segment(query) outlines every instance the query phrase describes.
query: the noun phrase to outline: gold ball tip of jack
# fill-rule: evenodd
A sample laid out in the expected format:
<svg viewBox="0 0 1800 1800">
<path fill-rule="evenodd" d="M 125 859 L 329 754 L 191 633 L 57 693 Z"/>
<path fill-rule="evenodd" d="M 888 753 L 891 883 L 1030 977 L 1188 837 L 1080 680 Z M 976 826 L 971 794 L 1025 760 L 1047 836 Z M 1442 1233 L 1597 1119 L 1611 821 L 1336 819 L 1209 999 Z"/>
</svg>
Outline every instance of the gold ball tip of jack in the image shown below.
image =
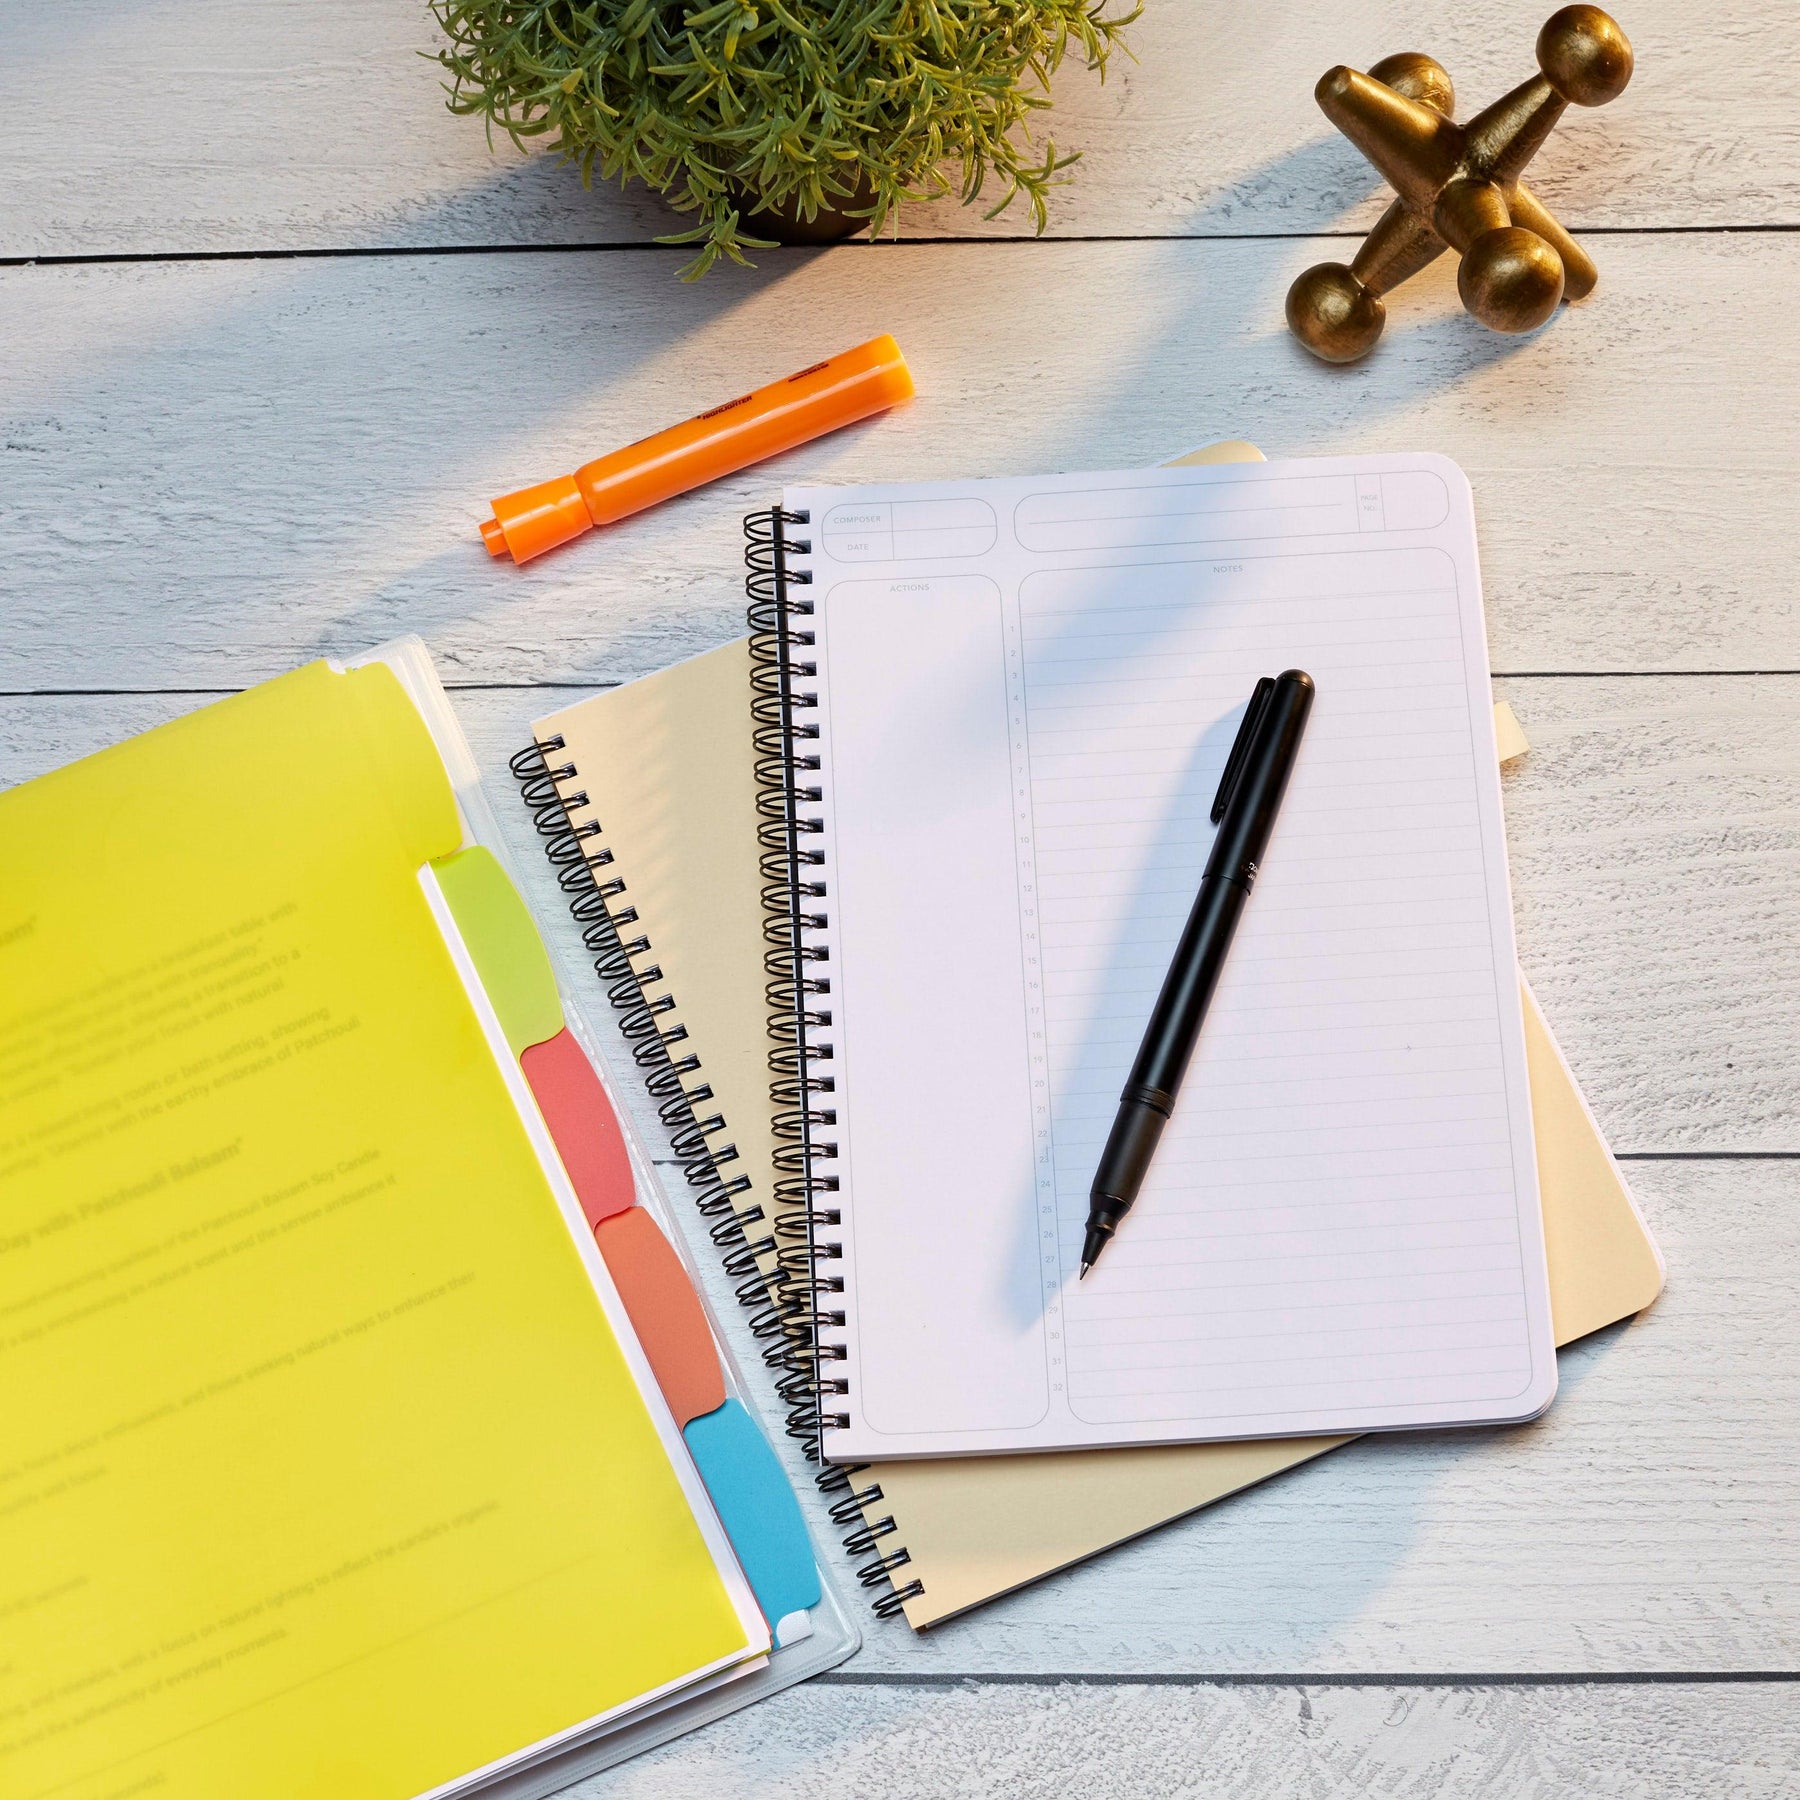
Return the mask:
<svg viewBox="0 0 1800 1800">
<path fill-rule="evenodd" d="M 1407 98 L 1428 106 L 1447 117 L 1454 112 L 1454 89 L 1450 76 L 1436 60 L 1419 52 L 1403 52 L 1385 58 L 1370 67 L 1369 75 Z"/>
<path fill-rule="evenodd" d="M 1485 232 L 1473 242 L 1458 271 L 1458 288 L 1466 309 L 1480 322 L 1496 332 L 1516 334 L 1535 330 L 1553 316 L 1565 287 L 1563 266 L 1554 249 L 1536 234 L 1519 227 L 1504 227 Z"/>
<path fill-rule="evenodd" d="M 1354 362 L 1368 353 L 1380 336 L 1385 323 L 1385 307 L 1344 264 L 1328 263 L 1309 268 L 1295 280 L 1286 298 L 1286 318 L 1292 332 L 1309 351 L 1332 364 Z"/>
<path fill-rule="evenodd" d="M 1553 14 L 1541 30 L 1536 46 L 1539 65 L 1546 79 L 1565 101 L 1585 107 L 1604 105 L 1622 94 L 1633 73 L 1633 51 L 1623 31 L 1609 15 L 1593 5 L 1570 5 Z"/>
</svg>

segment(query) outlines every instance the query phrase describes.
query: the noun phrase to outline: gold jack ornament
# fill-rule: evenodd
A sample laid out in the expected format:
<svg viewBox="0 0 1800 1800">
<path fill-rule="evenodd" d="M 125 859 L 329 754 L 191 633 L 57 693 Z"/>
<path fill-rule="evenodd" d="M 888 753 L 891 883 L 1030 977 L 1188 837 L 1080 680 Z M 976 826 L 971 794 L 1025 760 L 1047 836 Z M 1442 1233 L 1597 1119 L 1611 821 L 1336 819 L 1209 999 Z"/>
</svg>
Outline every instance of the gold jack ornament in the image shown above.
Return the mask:
<svg viewBox="0 0 1800 1800">
<path fill-rule="evenodd" d="M 1454 88 L 1444 69 L 1428 56 L 1409 52 L 1383 59 L 1366 74 L 1339 65 L 1319 81 L 1315 97 L 1328 118 L 1369 160 L 1398 194 L 1349 264 L 1320 263 L 1297 278 L 1286 297 L 1289 328 L 1311 352 L 1334 364 L 1355 361 L 1372 349 L 1386 323 L 1383 296 L 1452 247 L 1459 253 L 1458 289 L 1466 311 L 1496 332 L 1524 333 L 1543 325 L 1563 298 L 1583 299 L 1598 281 L 1594 263 L 1519 178 L 1568 105 L 1602 106 L 1624 91 L 1633 70 L 1633 51 L 1616 21 L 1595 6 L 1571 4 L 1552 15 L 1537 38 L 1539 73 L 1460 127 L 1453 122 Z"/>
</svg>

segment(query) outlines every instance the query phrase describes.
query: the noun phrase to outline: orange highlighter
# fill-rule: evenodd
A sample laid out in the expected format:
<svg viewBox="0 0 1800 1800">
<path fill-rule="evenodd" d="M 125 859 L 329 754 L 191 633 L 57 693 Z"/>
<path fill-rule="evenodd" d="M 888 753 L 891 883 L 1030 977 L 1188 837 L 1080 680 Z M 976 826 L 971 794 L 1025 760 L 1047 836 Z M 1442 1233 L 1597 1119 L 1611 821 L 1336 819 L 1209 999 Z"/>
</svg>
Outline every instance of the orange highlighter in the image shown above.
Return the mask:
<svg viewBox="0 0 1800 1800">
<path fill-rule="evenodd" d="M 509 554 L 521 564 L 586 532 L 886 409 L 914 395 L 912 375 L 894 338 L 886 334 L 594 461 L 568 475 L 493 500 L 494 517 L 481 523 L 482 538 L 493 557 Z"/>
</svg>

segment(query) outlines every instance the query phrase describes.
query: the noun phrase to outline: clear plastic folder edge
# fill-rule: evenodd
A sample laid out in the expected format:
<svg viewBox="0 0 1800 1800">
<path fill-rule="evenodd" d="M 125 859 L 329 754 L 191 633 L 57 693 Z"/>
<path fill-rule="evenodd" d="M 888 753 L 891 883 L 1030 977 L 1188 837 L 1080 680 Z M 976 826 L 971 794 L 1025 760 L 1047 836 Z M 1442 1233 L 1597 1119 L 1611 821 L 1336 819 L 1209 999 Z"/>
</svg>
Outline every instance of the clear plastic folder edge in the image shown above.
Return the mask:
<svg viewBox="0 0 1800 1800">
<path fill-rule="evenodd" d="M 700 1298 L 724 1365 L 728 1392 L 742 1403 L 781 1457 L 791 1483 L 795 1476 L 785 1435 L 771 1432 L 708 1290 L 706 1259 L 696 1257 L 689 1235 L 697 1222 L 672 1201 L 630 1110 L 631 1077 L 620 1069 L 616 1031 L 597 1029 L 586 1007 L 594 982 L 571 952 L 569 931 L 545 926 L 521 857 L 488 799 L 477 763 L 422 639 L 411 636 L 387 642 L 352 662 L 383 662 L 394 671 L 426 722 L 445 764 L 469 838 L 490 850 L 531 906 L 556 974 L 566 1021 L 593 1063 L 614 1107 L 630 1153 L 641 1199 L 672 1242 Z M 752 1665 L 713 1678 L 577 1743 L 562 1745 L 539 1760 L 457 1790 L 484 1800 L 537 1800 L 839 1665 L 856 1652 L 862 1641 L 814 1535 L 812 1544 L 822 1592 L 807 1636 L 772 1651 Z"/>
</svg>

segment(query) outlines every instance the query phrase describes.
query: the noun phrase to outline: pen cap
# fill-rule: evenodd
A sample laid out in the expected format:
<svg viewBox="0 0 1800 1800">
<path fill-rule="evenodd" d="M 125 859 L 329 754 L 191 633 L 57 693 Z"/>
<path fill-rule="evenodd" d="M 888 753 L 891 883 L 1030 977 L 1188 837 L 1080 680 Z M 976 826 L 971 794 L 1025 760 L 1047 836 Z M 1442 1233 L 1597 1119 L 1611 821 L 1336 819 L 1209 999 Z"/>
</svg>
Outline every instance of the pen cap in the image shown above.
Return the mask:
<svg viewBox="0 0 1800 1800">
<path fill-rule="evenodd" d="M 1313 679 L 1303 671 L 1287 670 L 1265 689 L 1261 683 L 1232 751 L 1216 809 L 1221 814 L 1218 831 L 1204 872 L 1208 876 L 1221 876 L 1247 887 L 1252 885 L 1275 822 L 1315 694 Z"/>
</svg>

